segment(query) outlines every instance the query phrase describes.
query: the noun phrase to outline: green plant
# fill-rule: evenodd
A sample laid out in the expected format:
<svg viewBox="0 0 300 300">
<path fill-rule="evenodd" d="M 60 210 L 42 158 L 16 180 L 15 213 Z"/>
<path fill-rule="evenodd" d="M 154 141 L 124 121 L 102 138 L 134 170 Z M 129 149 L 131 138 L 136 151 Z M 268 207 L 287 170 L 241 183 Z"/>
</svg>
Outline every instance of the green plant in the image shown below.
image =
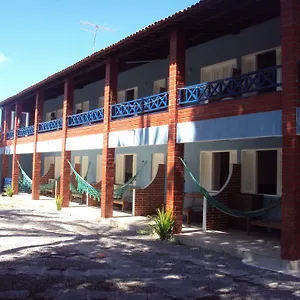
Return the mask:
<svg viewBox="0 0 300 300">
<path fill-rule="evenodd" d="M 58 197 L 57 195 L 55 199 L 56 201 L 56 207 L 59 212 L 62 208 L 63 199 L 59 194 Z"/>
<path fill-rule="evenodd" d="M 14 193 L 13 189 L 11 185 L 9 185 L 5 188 L 5 192 L 8 197 L 12 197 Z"/>
<path fill-rule="evenodd" d="M 156 215 L 151 219 L 155 222 L 154 223 L 149 225 L 152 230 L 152 232 L 154 232 L 159 236 L 160 240 L 169 240 L 172 236 L 174 227 L 174 223 L 175 223 L 173 215 L 171 211 L 165 211 L 163 207 L 162 209 L 157 209 L 157 215 Z"/>
</svg>

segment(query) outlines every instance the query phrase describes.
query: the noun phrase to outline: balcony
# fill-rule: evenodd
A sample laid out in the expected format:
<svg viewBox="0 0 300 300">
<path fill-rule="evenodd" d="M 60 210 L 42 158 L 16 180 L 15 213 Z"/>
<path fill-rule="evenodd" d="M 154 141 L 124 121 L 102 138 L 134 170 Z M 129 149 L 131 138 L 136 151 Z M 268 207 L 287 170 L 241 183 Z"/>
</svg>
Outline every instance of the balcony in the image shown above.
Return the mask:
<svg viewBox="0 0 300 300">
<path fill-rule="evenodd" d="M 165 110 L 168 108 L 168 92 L 162 93 L 146 97 L 139 99 L 128 101 L 123 103 L 113 104 L 111 108 L 112 109 L 111 114 L 111 119 L 118 119 L 126 117 L 135 116 L 140 115 L 146 113 L 150 113 Z"/>
<path fill-rule="evenodd" d="M 38 132 L 41 133 L 57 130 L 63 129 L 62 128 L 62 119 L 60 118 L 61 119 L 57 119 L 40 123 L 38 125 Z"/>
<path fill-rule="evenodd" d="M 23 127 L 18 129 L 17 135 L 18 137 L 22 137 L 34 135 L 34 125 L 30 125 L 32 126 Z"/>
<path fill-rule="evenodd" d="M 7 136 L 6 137 L 8 140 L 13 139 L 14 139 L 14 130 L 10 130 L 7 132 Z"/>
<path fill-rule="evenodd" d="M 281 69 L 281 65 L 268 68 L 248 73 L 237 76 L 214 81 L 208 82 L 186 87 L 179 89 L 179 104 L 185 106 L 187 105 L 204 104 L 217 100 L 223 100 L 241 96 L 252 93 L 263 93 L 276 91 L 278 87 L 282 86 L 282 83 L 278 80 Z"/>
<path fill-rule="evenodd" d="M 3 188 L 5 188 L 11 185 L 12 183 L 12 178 L 9 178 L 5 177 L 4 179 Z"/>
<path fill-rule="evenodd" d="M 68 116 L 68 127 L 73 127 L 78 126 L 95 123 L 98 122 L 102 122 L 104 117 L 104 109 L 102 108 L 98 108 L 90 111 L 72 115 Z"/>
</svg>

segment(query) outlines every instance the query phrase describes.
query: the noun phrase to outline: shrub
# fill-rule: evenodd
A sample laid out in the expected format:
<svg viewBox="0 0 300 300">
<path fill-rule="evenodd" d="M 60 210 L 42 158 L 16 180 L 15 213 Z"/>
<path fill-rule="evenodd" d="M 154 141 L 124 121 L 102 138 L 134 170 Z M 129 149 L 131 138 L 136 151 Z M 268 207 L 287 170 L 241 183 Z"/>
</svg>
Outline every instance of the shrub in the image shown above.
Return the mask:
<svg viewBox="0 0 300 300">
<path fill-rule="evenodd" d="M 62 198 L 59 194 L 58 197 L 57 195 L 55 199 L 56 201 L 56 207 L 59 212 L 62 208 L 63 199 Z"/>
<path fill-rule="evenodd" d="M 9 185 L 5 188 L 5 192 L 8 197 L 12 197 L 14 193 L 13 189 L 11 185 Z"/>
<path fill-rule="evenodd" d="M 165 211 L 163 207 L 162 209 L 157 209 L 157 215 L 156 215 L 151 219 L 155 222 L 154 223 L 149 225 L 152 230 L 152 232 L 154 232 L 159 236 L 160 240 L 168 240 L 172 237 L 174 226 L 175 221 L 174 220 L 173 215 L 171 211 Z"/>
</svg>

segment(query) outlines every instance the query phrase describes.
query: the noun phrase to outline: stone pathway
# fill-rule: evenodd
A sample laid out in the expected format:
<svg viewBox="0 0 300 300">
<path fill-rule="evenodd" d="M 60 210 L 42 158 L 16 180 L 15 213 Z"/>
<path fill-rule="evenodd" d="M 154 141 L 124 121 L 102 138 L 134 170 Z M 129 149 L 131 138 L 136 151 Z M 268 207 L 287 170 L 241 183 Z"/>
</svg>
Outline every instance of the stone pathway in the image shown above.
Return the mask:
<svg viewBox="0 0 300 300">
<path fill-rule="evenodd" d="M 140 235 L 102 225 L 95 221 L 89 220 L 84 213 L 84 218 L 80 218 L 80 214 L 72 215 L 63 211 L 59 212 L 38 207 L 32 208 L 13 200 L 0 199 L 0 299 L 150 299 L 298 299 L 300 295 L 300 281 L 296 278 L 244 265 L 241 261 L 232 257 L 197 248 L 160 242 L 153 237 Z"/>
</svg>

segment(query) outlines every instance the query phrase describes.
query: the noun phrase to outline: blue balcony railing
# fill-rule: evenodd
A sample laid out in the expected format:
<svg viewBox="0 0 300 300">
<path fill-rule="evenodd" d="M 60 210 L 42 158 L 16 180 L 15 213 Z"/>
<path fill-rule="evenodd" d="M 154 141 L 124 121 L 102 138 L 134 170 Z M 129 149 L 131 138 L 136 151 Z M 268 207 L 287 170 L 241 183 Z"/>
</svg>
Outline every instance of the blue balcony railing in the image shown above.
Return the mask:
<svg viewBox="0 0 300 300">
<path fill-rule="evenodd" d="M 14 138 L 14 130 L 9 130 L 7 133 L 7 139 L 9 140 Z"/>
<path fill-rule="evenodd" d="M 94 123 L 103 121 L 104 116 L 104 112 L 103 108 L 98 108 L 90 111 L 72 115 L 68 116 L 68 127 L 80 126 L 81 125 Z"/>
<path fill-rule="evenodd" d="M 4 180 L 3 184 L 3 188 L 7 188 L 6 187 L 11 185 L 12 183 L 12 178 L 9 178 L 5 177 Z"/>
<path fill-rule="evenodd" d="M 189 104 L 206 103 L 210 100 L 220 100 L 224 98 L 242 96 L 240 95 L 255 92 L 268 92 L 275 91 L 277 87 L 281 86 L 282 84 L 278 79 L 278 72 L 281 68 L 280 65 L 244 74 L 237 76 L 214 81 L 212 82 L 202 83 L 195 85 L 186 87 L 179 89 L 179 104 Z"/>
<path fill-rule="evenodd" d="M 60 118 L 61 119 L 50 120 L 52 121 L 43 122 L 38 124 L 38 131 L 39 133 L 52 131 L 54 130 L 58 130 L 62 129 L 62 119 Z"/>
<path fill-rule="evenodd" d="M 23 127 L 18 129 L 18 134 L 17 132 L 18 137 L 23 137 L 27 136 L 34 135 L 34 125 L 30 125 L 32 126 Z"/>
<path fill-rule="evenodd" d="M 145 113 L 149 113 L 163 110 L 168 108 L 168 92 L 162 93 L 146 97 L 139 99 L 128 101 L 123 103 L 113 104 L 111 114 L 112 119 L 115 119 L 124 117 L 133 116 Z"/>
</svg>

